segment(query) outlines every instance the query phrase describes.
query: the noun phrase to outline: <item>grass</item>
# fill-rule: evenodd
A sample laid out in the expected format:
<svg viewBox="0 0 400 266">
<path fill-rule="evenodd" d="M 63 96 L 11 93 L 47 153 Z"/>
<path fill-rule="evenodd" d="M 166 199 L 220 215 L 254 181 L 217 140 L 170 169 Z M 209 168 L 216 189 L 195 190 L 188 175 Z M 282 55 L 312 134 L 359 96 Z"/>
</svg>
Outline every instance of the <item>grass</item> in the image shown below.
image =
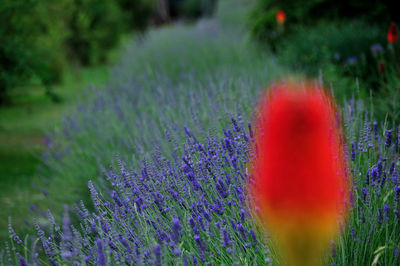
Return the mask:
<svg viewBox="0 0 400 266">
<path fill-rule="evenodd" d="M 14 223 L 25 232 L 30 232 L 25 225 L 25 220 L 29 220 L 26 213 L 30 213 L 29 207 L 30 203 L 42 202 L 46 200 L 39 186 L 44 183 L 41 179 L 41 169 L 43 165 L 42 155 L 46 149 L 46 137 L 56 131 L 65 115 L 71 112 L 82 99 L 88 85 L 97 87 L 105 84 L 109 78 L 109 69 L 111 64 L 119 59 L 119 52 L 131 39 L 132 35 L 125 35 L 121 37 L 120 45 L 107 55 L 108 64 L 85 67 L 69 65 L 64 73 L 62 83 L 51 88 L 53 92 L 61 99 L 61 103 L 55 103 L 45 93 L 45 88 L 33 80 L 33 85 L 14 89 L 11 96 L 12 104 L 0 107 L 0 203 L 2 207 L 0 211 L 0 241 L 6 239 L 8 234 L 7 227 L 9 215 L 13 218 Z"/>
<path fill-rule="evenodd" d="M 35 86 L 17 89 L 12 96 L 13 105 L 0 107 L 0 200 L 2 207 L 0 211 L 0 239 L 5 239 L 7 231 L 8 216 L 11 216 L 20 223 L 20 219 L 26 215 L 30 202 L 44 197 L 39 189 L 31 187 L 34 181 L 38 181 L 38 167 L 41 163 L 40 154 L 44 151 L 46 134 L 54 130 L 61 121 L 64 115 L 76 104 L 76 100 L 81 96 L 83 89 L 89 84 L 97 85 L 104 84 L 108 78 L 108 67 L 103 65 L 87 68 L 81 68 L 75 69 L 71 67 L 65 74 L 62 84 L 54 87 L 54 92 L 61 97 L 62 103 L 54 103 L 45 95 L 43 86 Z"/>
</svg>

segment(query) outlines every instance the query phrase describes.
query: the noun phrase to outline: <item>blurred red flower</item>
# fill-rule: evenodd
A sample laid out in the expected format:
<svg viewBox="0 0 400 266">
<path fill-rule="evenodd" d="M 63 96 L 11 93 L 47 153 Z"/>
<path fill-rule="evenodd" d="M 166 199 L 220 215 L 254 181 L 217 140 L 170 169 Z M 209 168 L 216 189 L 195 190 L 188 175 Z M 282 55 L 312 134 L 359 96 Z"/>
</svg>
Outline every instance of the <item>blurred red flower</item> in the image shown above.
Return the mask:
<svg viewBox="0 0 400 266">
<path fill-rule="evenodd" d="M 390 25 L 388 32 L 387 38 L 389 43 L 392 44 L 397 42 L 398 40 L 398 33 L 396 24 L 392 22 Z"/>
<path fill-rule="evenodd" d="M 280 10 L 279 10 L 276 15 L 276 22 L 277 20 L 278 24 L 282 24 L 284 23 L 286 19 L 286 15 L 284 11 Z"/>
<path fill-rule="evenodd" d="M 384 61 L 379 61 L 378 67 L 378 71 L 381 73 L 385 72 L 385 66 L 383 62 Z"/>
<path fill-rule="evenodd" d="M 349 191 L 347 169 L 343 151 L 343 141 L 337 112 L 332 100 L 324 91 L 310 84 L 304 85 L 284 83 L 279 83 L 272 86 L 270 91 L 260 104 L 256 121 L 256 134 L 253 149 L 255 153 L 251 161 L 251 177 L 249 185 L 249 191 L 253 206 L 257 206 L 260 220 L 276 241 L 288 265 L 317 265 L 321 255 L 338 232 L 339 224 L 343 223 L 347 208 Z"/>
</svg>

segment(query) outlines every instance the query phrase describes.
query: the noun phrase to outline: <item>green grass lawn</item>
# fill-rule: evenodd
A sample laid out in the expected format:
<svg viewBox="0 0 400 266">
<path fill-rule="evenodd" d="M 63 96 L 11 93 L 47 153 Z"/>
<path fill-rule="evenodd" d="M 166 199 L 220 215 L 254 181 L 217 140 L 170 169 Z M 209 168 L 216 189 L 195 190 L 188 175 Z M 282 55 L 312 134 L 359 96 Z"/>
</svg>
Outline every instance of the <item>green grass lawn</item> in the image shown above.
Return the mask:
<svg viewBox="0 0 400 266">
<path fill-rule="evenodd" d="M 55 103 L 47 96 L 42 86 L 35 86 L 20 88 L 14 91 L 12 96 L 13 105 L 0 107 L 0 202 L 2 207 L 0 211 L 0 240 L 6 239 L 7 231 L 8 216 L 13 216 L 13 224 L 23 222 L 22 218 L 26 215 L 30 203 L 43 198 L 43 194 L 33 186 L 38 179 L 37 169 L 40 164 L 40 155 L 45 145 L 46 132 L 50 132 L 53 128 L 59 124 L 63 116 L 74 104 L 88 84 L 97 85 L 104 84 L 108 78 L 108 66 L 104 65 L 85 68 L 71 68 L 66 71 L 62 85 L 54 86 L 54 92 L 61 97 L 61 103 Z"/>
</svg>

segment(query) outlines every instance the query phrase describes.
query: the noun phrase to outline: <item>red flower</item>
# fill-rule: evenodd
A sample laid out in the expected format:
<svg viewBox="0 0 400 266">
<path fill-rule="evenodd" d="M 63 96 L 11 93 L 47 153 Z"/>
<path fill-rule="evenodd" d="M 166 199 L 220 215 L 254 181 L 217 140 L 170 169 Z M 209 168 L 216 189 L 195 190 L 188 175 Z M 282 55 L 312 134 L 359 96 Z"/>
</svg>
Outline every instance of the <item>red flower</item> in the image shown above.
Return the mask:
<svg viewBox="0 0 400 266">
<path fill-rule="evenodd" d="M 259 217 L 278 244 L 287 261 L 287 265 L 316 265 L 324 250 L 335 235 L 347 209 L 346 197 L 348 193 L 347 167 L 344 158 L 342 139 L 337 113 L 332 101 L 322 90 L 316 89 L 314 85 L 309 84 L 301 85 L 281 83 L 272 86 L 269 94 L 263 99 L 259 108 L 259 116 L 256 120 L 256 130 L 254 149 L 255 153 L 251 163 L 251 172 L 252 178 L 249 184 L 249 192 L 254 204 L 259 208 Z"/>
<path fill-rule="evenodd" d="M 379 61 L 378 67 L 378 71 L 381 73 L 385 72 L 385 66 L 383 62 L 384 61 Z"/>
<path fill-rule="evenodd" d="M 277 20 L 278 24 L 282 24 L 284 23 L 286 19 L 286 15 L 284 11 L 280 10 L 279 10 L 276 15 L 276 22 Z"/>
<path fill-rule="evenodd" d="M 389 43 L 392 44 L 397 42 L 398 40 L 398 33 L 397 29 L 396 24 L 392 22 L 390 25 L 387 37 Z"/>
</svg>

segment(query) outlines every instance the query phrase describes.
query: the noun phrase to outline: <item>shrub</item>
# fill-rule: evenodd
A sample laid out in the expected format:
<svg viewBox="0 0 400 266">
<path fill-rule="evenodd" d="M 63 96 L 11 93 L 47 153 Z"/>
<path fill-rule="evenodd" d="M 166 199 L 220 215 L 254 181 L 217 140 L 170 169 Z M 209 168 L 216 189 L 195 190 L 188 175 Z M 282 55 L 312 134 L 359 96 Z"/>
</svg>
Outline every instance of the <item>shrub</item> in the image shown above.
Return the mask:
<svg viewBox="0 0 400 266">
<path fill-rule="evenodd" d="M 169 3 L 171 16 L 173 18 L 177 18 L 194 19 L 198 18 L 202 16 L 211 15 L 214 11 L 214 9 L 217 3 L 217 0 L 169 0 L 168 3 Z"/>
<path fill-rule="evenodd" d="M 106 60 L 107 51 L 118 43 L 120 35 L 123 29 L 123 25 L 125 21 L 121 19 L 122 15 L 121 9 L 115 1 L 101 0 L 102 1 L 88 0 L 74 0 L 70 10 L 71 14 L 68 22 L 71 33 L 67 40 L 67 44 L 73 56 L 83 65 L 87 65 L 105 62 Z"/>
<path fill-rule="evenodd" d="M 325 65 L 331 63 L 344 63 L 348 58 L 355 57 L 359 58 L 364 57 L 371 61 L 372 57 L 371 50 L 371 46 L 377 43 L 381 43 L 383 47 L 386 42 L 386 29 L 377 24 L 373 25 L 357 20 L 359 21 L 333 22 L 321 22 L 313 27 L 299 26 L 295 28 L 295 32 L 287 36 L 281 40 L 277 47 L 278 54 L 282 57 L 283 62 L 298 70 L 304 70 L 308 74 L 313 75 L 318 74 L 319 69 Z"/>
<path fill-rule="evenodd" d="M 37 38 L 36 42 L 38 47 L 40 47 L 39 59 L 42 63 L 42 67 L 38 67 L 37 72 L 38 72 L 42 82 L 46 86 L 60 82 L 62 78 L 63 71 L 67 64 L 66 44 L 66 40 L 71 34 L 68 24 L 69 12 L 71 5 L 70 1 L 63 0 L 57 1 L 46 0 L 38 2 L 37 9 L 36 27 L 40 30 L 40 34 Z"/>
<path fill-rule="evenodd" d="M 390 12 L 391 3 L 380 1 L 368 2 L 360 0 L 354 1 L 348 1 L 342 0 L 338 1 L 332 0 L 314 0 L 305 2 L 301 2 L 293 0 L 257 0 L 257 3 L 253 10 L 253 13 L 250 19 L 252 35 L 259 40 L 264 40 L 275 41 L 277 36 L 275 16 L 278 10 L 282 10 L 287 13 L 286 30 L 292 30 L 294 26 L 303 25 L 311 25 L 322 19 L 327 20 L 335 20 L 362 19 L 371 22 L 378 22 L 387 23 L 391 20 L 396 21 L 400 21 L 400 17 L 398 13 Z"/>
<path fill-rule="evenodd" d="M 64 39 L 65 25 L 62 19 L 55 18 L 54 10 L 62 10 L 64 5 L 60 2 L 46 1 L 2 1 L 0 5 L 0 23 L 2 26 L 0 30 L 0 60 L 2 63 L 0 67 L 0 104 L 9 101 L 9 92 L 13 87 L 24 85 L 29 82 L 32 77 L 37 77 L 41 82 L 47 86 L 60 81 L 63 68 L 65 61 L 65 56 L 63 44 Z"/>
<path fill-rule="evenodd" d="M 324 80 L 333 84 L 326 84 L 340 89 L 335 90 L 335 94 L 339 100 L 350 99 L 355 92 L 359 91 L 361 98 L 370 99 L 375 107 L 374 114 L 379 120 L 384 120 L 387 114 L 390 120 L 399 121 L 400 116 L 396 110 L 398 97 L 399 74 L 397 70 L 395 61 L 400 59 L 394 58 L 390 47 L 388 47 L 386 37 L 388 26 L 374 25 L 358 20 L 348 22 L 320 22 L 315 27 L 305 26 L 298 26 L 294 32 L 284 37 L 277 45 L 277 52 L 280 62 L 288 66 L 294 70 L 315 78 L 322 74 Z M 393 44 L 395 51 L 400 48 L 398 44 Z"/>
<path fill-rule="evenodd" d="M 155 9 L 156 0 L 137 0 L 133 1 L 129 0 L 116 0 L 122 11 L 124 15 L 124 18 L 126 25 L 124 26 L 125 30 L 129 30 L 133 29 L 138 30 L 144 30 L 149 24 L 149 20 L 154 13 Z"/>
</svg>

